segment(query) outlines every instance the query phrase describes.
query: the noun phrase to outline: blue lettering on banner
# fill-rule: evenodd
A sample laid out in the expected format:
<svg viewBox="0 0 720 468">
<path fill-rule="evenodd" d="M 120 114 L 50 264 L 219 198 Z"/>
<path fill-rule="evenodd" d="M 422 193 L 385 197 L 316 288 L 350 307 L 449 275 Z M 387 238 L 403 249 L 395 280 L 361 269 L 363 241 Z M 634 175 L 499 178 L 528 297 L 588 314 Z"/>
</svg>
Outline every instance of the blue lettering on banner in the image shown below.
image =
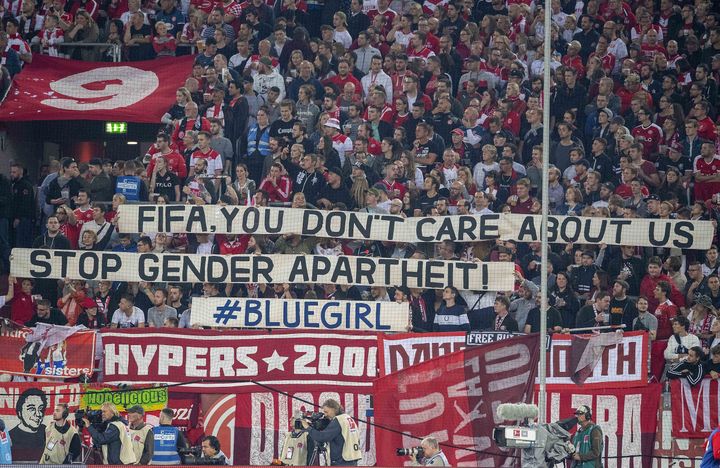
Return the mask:
<svg viewBox="0 0 720 468">
<path fill-rule="evenodd" d="M 254 327 L 259 325 L 263 318 L 262 305 L 260 301 L 256 300 L 248 300 L 246 303 L 245 318 L 246 326 L 250 327 Z"/>
<path fill-rule="evenodd" d="M 237 315 L 236 314 L 241 312 L 240 302 L 236 299 L 231 305 L 231 301 L 229 298 L 224 305 L 217 307 L 217 312 L 213 316 L 217 324 L 224 323 L 222 324 L 227 325 L 229 321 L 237 319 Z"/>
<path fill-rule="evenodd" d="M 318 301 L 304 301 L 305 306 L 304 311 L 304 324 L 306 328 L 320 328 L 320 324 L 317 322 L 311 322 L 311 318 L 315 315 L 316 310 L 313 308 L 318 305 Z"/>
</svg>

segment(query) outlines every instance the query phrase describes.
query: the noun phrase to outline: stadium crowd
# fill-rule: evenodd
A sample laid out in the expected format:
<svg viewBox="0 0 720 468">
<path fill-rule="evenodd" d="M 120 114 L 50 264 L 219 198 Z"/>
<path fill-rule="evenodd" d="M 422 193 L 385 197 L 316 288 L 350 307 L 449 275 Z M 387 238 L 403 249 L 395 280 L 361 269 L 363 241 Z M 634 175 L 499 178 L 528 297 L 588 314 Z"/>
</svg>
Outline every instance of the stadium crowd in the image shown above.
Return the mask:
<svg viewBox="0 0 720 468">
<path fill-rule="evenodd" d="M 601 245 L 555 244 L 548 265 L 541 265 L 540 243 L 495 242 L 415 244 L 272 236 L 142 233 L 118 234 L 113 223 L 119 204 L 143 202 L 305 207 L 398 214 L 406 217 L 499 213 L 537 214 L 546 195 L 553 214 L 594 217 L 711 220 L 716 231 L 720 212 L 720 131 L 718 85 L 720 78 L 720 2 L 556 0 L 552 1 L 552 95 L 542 97 L 544 6 L 533 1 L 357 0 L 210 1 L 96 0 L 3 0 L 0 45 L 4 74 L 14 75 L 33 59 L 31 51 L 86 60 L 106 60 L 99 48 L 61 49 L 60 42 L 121 43 L 126 60 L 156 59 L 160 68 L 169 55 L 197 53 L 192 70 L 163 117 L 155 145 L 139 160 L 52 161 L 33 182 L 23 167 L 14 164 L 9 177 L 0 174 L 0 240 L 5 270 L 10 247 L 235 254 L 247 252 L 504 261 L 515 262 L 516 290 L 481 294 L 470 291 L 294 284 L 174 285 L 17 279 L 9 293 L 11 319 L 20 322 L 80 323 L 90 327 L 191 326 L 191 296 L 297 297 L 410 302 L 412 311 L 411 330 L 420 332 L 483 329 L 529 332 L 539 330 L 538 287 L 541 268 L 548 268 L 550 280 L 549 330 L 624 324 L 629 329 L 650 330 L 652 340 L 668 340 L 665 358 L 675 366 L 712 354 L 712 377 L 720 373 L 720 284 L 717 246 L 705 251 Z M 550 158 L 549 193 L 541 194 L 542 158 Z M 552 128 L 542 128 L 542 106 L 550 105 Z M 541 144 L 544 131 L 551 132 L 551 153 L 543 154 Z"/>
</svg>

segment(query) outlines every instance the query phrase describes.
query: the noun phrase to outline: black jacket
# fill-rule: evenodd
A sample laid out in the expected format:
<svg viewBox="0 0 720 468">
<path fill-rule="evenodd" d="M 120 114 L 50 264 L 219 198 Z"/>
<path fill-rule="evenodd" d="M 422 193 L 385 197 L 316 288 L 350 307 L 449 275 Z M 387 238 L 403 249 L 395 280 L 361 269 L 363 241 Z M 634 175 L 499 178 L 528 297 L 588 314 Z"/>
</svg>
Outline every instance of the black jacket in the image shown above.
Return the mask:
<svg viewBox="0 0 720 468">
<path fill-rule="evenodd" d="M 12 199 L 13 219 L 26 218 L 35 218 L 36 211 L 35 194 L 35 189 L 33 185 L 25 175 L 24 177 L 12 182 Z"/>
<path fill-rule="evenodd" d="M 0 174 L 0 218 L 10 219 L 13 215 L 12 202 L 12 189 L 10 181 L 4 174 Z"/>
<path fill-rule="evenodd" d="M 70 199 L 66 202 L 71 208 L 75 207 L 73 199 L 84 186 L 79 177 L 77 177 L 65 182 L 69 189 L 69 195 Z M 62 188 L 59 182 L 60 177 L 53 179 L 48 188 L 46 199 L 46 203 L 50 204 L 52 200 L 62 198 Z"/>
<path fill-rule="evenodd" d="M 114 184 L 110 177 L 103 172 L 99 175 L 93 178 L 89 185 L 90 195 L 91 200 L 94 201 L 110 202 L 115 193 Z"/>
</svg>

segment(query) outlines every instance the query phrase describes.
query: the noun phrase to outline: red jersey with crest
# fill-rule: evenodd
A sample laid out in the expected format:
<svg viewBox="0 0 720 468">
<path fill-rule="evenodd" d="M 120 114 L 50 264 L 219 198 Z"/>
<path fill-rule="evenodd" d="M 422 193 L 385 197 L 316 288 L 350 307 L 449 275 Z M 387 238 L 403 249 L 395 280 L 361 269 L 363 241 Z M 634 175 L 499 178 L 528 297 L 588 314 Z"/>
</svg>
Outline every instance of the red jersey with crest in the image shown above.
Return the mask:
<svg viewBox="0 0 720 468">
<path fill-rule="evenodd" d="M 659 145 L 663 140 L 663 130 L 657 125 L 653 123 L 646 127 L 639 125 L 633 128 L 631 134 L 638 142 L 642 144 L 644 149 L 643 152 L 644 159 L 655 161 L 659 149 Z"/>
</svg>

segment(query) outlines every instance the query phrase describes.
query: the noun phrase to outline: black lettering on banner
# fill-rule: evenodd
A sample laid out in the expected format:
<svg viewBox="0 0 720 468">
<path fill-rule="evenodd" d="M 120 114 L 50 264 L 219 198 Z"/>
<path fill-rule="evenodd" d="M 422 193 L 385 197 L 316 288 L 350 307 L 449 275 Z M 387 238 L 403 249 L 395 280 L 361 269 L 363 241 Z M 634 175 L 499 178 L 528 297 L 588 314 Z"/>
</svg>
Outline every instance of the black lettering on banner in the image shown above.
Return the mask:
<svg viewBox="0 0 720 468">
<path fill-rule="evenodd" d="M 556 242 L 558 237 L 558 222 L 559 224 L 558 218 L 554 217 L 548 217 L 548 223 L 547 227 L 548 235 L 548 242 Z"/>
<path fill-rule="evenodd" d="M 138 275 L 141 281 L 150 282 L 158 281 L 159 272 L 160 272 L 158 255 L 153 254 L 149 254 L 140 254 L 138 266 Z M 163 256 L 164 262 L 167 263 L 166 256 Z"/>
<path fill-rule="evenodd" d="M 355 257 L 356 267 L 356 279 L 358 283 L 369 284 L 373 283 L 372 277 L 375 272 L 375 264 L 373 260 L 368 258 L 362 257 Z"/>
<path fill-rule="evenodd" d="M 318 279 L 322 276 L 328 274 L 331 270 L 332 265 L 330 259 L 320 256 L 313 256 L 312 259 L 313 267 L 311 275 L 312 281 L 314 283 L 319 282 Z"/>
<path fill-rule="evenodd" d="M 674 241 L 673 244 L 676 248 L 680 248 L 682 249 L 691 247 L 693 243 L 693 233 L 694 227 L 691 222 L 683 221 L 678 221 L 674 227 L 674 231 L 676 235 L 686 239 L 686 241 L 678 240 L 680 239 Z"/>
<path fill-rule="evenodd" d="M 433 241 L 434 237 L 424 234 L 423 229 L 426 224 L 432 225 L 436 222 L 435 218 L 420 218 L 416 224 L 416 231 L 415 235 L 418 240 L 422 242 L 429 242 Z"/>
<path fill-rule="evenodd" d="M 197 232 L 204 233 L 208 232 L 207 221 L 206 221 L 204 209 L 202 205 L 192 205 L 190 208 L 190 212 L 188 215 L 188 228 L 187 232 Z M 199 224 L 199 228 L 194 227 L 196 223 Z"/>
<path fill-rule="evenodd" d="M 405 218 L 399 216 L 387 215 L 383 215 L 379 218 L 389 223 L 387 235 L 390 241 L 394 240 L 395 228 L 397 223 L 401 223 L 401 224 L 405 222 Z"/>
<path fill-rule="evenodd" d="M 164 207 L 166 215 L 165 218 L 166 218 L 165 225 L 166 232 L 173 232 L 172 223 L 177 222 L 183 222 L 185 219 L 184 215 L 185 207 L 182 205 L 167 205 Z M 159 220 L 158 225 L 160 225 L 163 223 Z M 146 232 L 141 230 L 138 232 Z M 190 232 L 189 229 L 186 231 Z M 203 216 L 204 218 L 204 211 Z"/>
<path fill-rule="evenodd" d="M 478 240 L 483 240 L 494 239 L 499 237 L 499 224 L 498 222 L 500 218 L 500 214 L 491 214 L 489 215 L 481 215 L 480 218 L 479 229 L 479 233 Z"/>
<path fill-rule="evenodd" d="M 484 263 L 483 262 L 481 271 L 482 279 L 482 284 L 484 289 L 487 289 L 488 284 L 489 270 L 488 265 Z M 467 285 L 467 283 L 464 284 Z"/>
<path fill-rule="evenodd" d="M 30 262 L 32 266 L 30 271 L 33 278 L 45 278 L 50 275 L 52 268 L 52 264 L 50 263 L 51 255 L 51 251 L 40 249 L 36 249 L 31 252 L 30 257 Z M 40 270 L 35 268 L 40 266 Z"/>
<path fill-rule="evenodd" d="M 99 266 L 99 260 L 97 254 L 94 252 L 85 252 L 81 254 L 79 259 L 78 266 L 79 274 L 82 279 L 90 280 L 98 278 Z M 90 267 L 88 271 L 88 266 Z"/>
<path fill-rule="evenodd" d="M 190 270 L 194 276 L 200 278 L 200 282 L 205 282 L 205 267 L 207 259 L 206 255 L 200 258 L 200 263 L 201 264 L 197 265 L 193 262 L 183 262 L 180 274 L 182 278 L 188 278 L 188 270 Z M 175 255 L 175 259 L 182 262 L 182 257 Z"/>
<path fill-rule="evenodd" d="M 670 234 L 670 223 L 663 223 L 664 233 L 663 231 L 663 236 L 661 240 L 657 240 L 655 236 L 656 232 L 655 231 L 657 223 L 654 221 L 650 221 L 649 226 L 649 239 L 650 243 L 654 246 L 659 247 L 666 244 L 669 238 Z"/>
<path fill-rule="evenodd" d="M 518 236 L 518 240 L 522 242 L 534 241 L 538 241 L 538 235 L 537 228 L 535 224 L 535 218 L 532 216 L 526 216 L 523 220 L 519 230 Z M 530 239 L 525 239 L 525 235 L 530 236 Z"/>
<path fill-rule="evenodd" d="M 253 234 L 257 231 L 259 224 L 259 212 L 257 208 L 253 207 L 248 207 L 243 211 L 242 218 L 242 229 L 244 233 L 249 234 Z"/>
<path fill-rule="evenodd" d="M 363 224 L 359 216 L 353 212 L 349 212 L 349 235 L 351 238 L 355 237 L 355 233 L 358 232 L 364 238 L 369 238 L 371 234 L 371 229 L 375 216 L 366 216 L 366 224 Z"/>
<path fill-rule="evenodd" d="M 225 228 L 226 232 L 233 232 L 233 222 L 239 212 L 239 208 L 230 206 L 223 206 L 219 210 L 226 222 Z"/>
<path fill-rule="evenodd" d="M 207 281 L 217 283 L 224 283 L 228 281 L 228 265 L 225 260 L 227 257 L 215 255 L 211 255 L 208 259 L 207 266 Z M 219 269 L 219 273 L 215 273 L 216 267 Z"/>
<path fill-rule="evenodd" d="M 575 217 L 569 216 L 564 218 L 560 226 L 560 236 L 565 242 L 572 243 L 576 242 L 578 239 L 582 230 L 581 224 L 580 220 Z M 572 228 L 570 227 L 571 223 L 573 231 L 571 236 L 568 231 Z"/>
<path fill-rule="evenodd" d="M 265 283 L 271 283 L 275 282 L 272 280 L 271 273 L 274 268 L 274 264 L 271 258 L 265 256 L 261 256 L 253 255 L 251 257 L 253 261 L 252 269 L 253 271 L 253 282 L 258 283 L 260 276 L 264 278 Z"/>
<path fill-rule="evenodd" d="M 444 269 L 445 265 L 443 261 L 428 260 L 426 263 L 426 280 L 423 287 L 434 289 L 440 289 L 445 286 L 444 282 L 445 272 L 440 269 Z M 448 284 L 452 284 L 452 280 L 448 279 Z M 448 267 L 448 271 L 452 270 Z"/>
<path fill-rule="evenodd" d="M 615 243 L 619 245 L 621 244 L 623 237 L 623 230 L 625 226 L 631 225 L 631 220 L 621 220 L 611 219 L 610 224 L 617 227 L 615 238 Z"/>
<path fill-rule="evenodd" d="M 325 231 L 329 237 L 343 237 L 345 232 L 346 224 L 347 220 L 346 217 L 346 213 L 342 211 L 331 211 L 326 215 L 325 222 Z M 336 225 L 334 227 L 334 221 L 337 219 Z"/>
<path fill-rule="evenodd" d="M 461 216 L 459 220 L 459 226 L 458 230 L 457 237 L 463 241 L 476 241 L 475 231 L 477 227 L 477 221 L 475 217 L 471 216 Z"/>
<path fill-rule="evenodd" d="M 401 263 L 402 280 L 404 285 L 408 286 L 412 284 L 423 284 L 424 278 L 424 270 L 423 265 L 419 263 L 415 263 L 416 269 L 412 269 L 413 263 L 405 261 Z M 413 283 L 410 281 L 413 280 Z"/>
<path fill-rule="evenodd" d="M 244 264 L 249 260 L 249 256 L 238 256 L 234 255 L 230 257 L 230 277 L 227 282 L 236 283 L 244 283 L 251 282 L 250 275 L 250 270 L 249 265 L 247 266 Z"/>
<path fill-rule="evenodd" d="M 587 242 L 596 243 L 602 243 L 606 230 L 608 222 L 606 219 L 599 220 L 601 224 L 599 233 L 596 237 L 591 234 L 591 229 L 593 225 L 595 218 L 588 218 L 585 220 L 584 233 L 584 237 Z"/>
<path fill-rule="evenodd" d="M 342 277 L 346 283 L 353 283 L 352 267 L 350 264 L 350 257 L 344 256 L 345 255 L 336 257 L 337 261 L 331 277 L 331 283 L 337 284 L 339 279 Z"/>
<path fill-rule="evenodd" d="M 453 264 L 455 268 L 458 268 L 462 273 L 462 289 L 470 289 L 470 279 L 469 274 L 470 270 L 477 270 L 479 265 L 478 263 L 464 262 L 457 262 Z M 487 264 L 483 263 L 482 278 L 481 278 L 484 290 L 488 288 L 488 268 Z"/>
<path fill-rule="evenodd" d="M 68 258 L 76 258 L 76 252 L 72 251 L 53 251 L 53 256 L 60 257 L 61 261 L 61 277 L 65 279 L 68 275 Z"/>
<path fill-rule="evenodd" d="M 138 208 L 138 232 L 144 232 L 149 231 L 154 229 L 145 229 L 145 223 L 150 224 L 157 220 L 158 231 L 162 231 L 162 225 L 161 221 L 162 217 L 156 217 L 155 214 L 156 210 L 156 206 L 148 205 L 140 205 Z"/>
<path fill-rule="evenodd" d="M 306 257 L 302 256 L 297 256 L 291 268 L 290 274 L 288 279 L 290 283 L 305 283 L 309 281 L 309 276 L 307 266 Z"/>
<path fill-rule="evenodd" d="M 265 216 L 265 228 L 268 234 L 273 234 L 280 233 L 283 227 L 284 222 L 284 218 L 285 210 L 264 210 Z M 277 213 L 277 217 L 275 225 L 272 224 L 273 213 Z"/>
<path fill-rule="evenodd" d="M 120 257 L 118 254 L 108 252 L 104 252 L 102 256 L 102 265 L 101 272 L 103 278 L 107 278 L 110 274 L 120 271 L 122 264 Z"/>
<path fill-rule="evenodd" d="M 302 231 L 302 235 L 315 235 L 321 230 L 322 226 L 322 222 L 323 216 L 321 212 L 316 210 L 309 210 L 305 209 L 307 210 L 303 210 Z"/>
<path fill-rule="evenodd" d="M 391 271 L 392 267 L 396 267 L 400 264 L 401 260 L 392 258 L 377 258 L 378 263 L 382 265 L 384 270 L 384 276 L 383 278 L 384 284 L 388 285 L 392 284 L 391 281 Z M 403 259 L 402 262 L 408 262 L 408 260 Z"/>
<path fill-rule="evenodd" d="M 439 229 L 435 238 L 437 240 L 442 239 L 446 239 L 454 241 L 457 240 L 456 234 L 453 227 L 452 222 L 452 218 L 448 217 L 442 217 L 441 225 Z"/>
</svg>

